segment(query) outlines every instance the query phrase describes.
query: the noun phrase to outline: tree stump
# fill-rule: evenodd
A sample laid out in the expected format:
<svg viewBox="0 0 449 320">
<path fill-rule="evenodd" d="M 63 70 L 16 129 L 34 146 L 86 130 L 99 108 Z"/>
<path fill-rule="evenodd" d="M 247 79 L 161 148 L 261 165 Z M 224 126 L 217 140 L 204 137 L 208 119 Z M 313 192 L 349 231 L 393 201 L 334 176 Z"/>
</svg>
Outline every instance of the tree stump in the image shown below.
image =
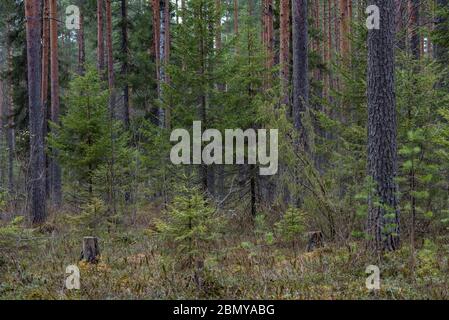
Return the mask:
<svg viewBox="0 0 449 320">
<path fill-rule="evenodd" d="M 323 235 L 321 231 L 313 231 L 308 233 L 308 237 L 309 237 L 307 248 L 307 252 L 311 252 L 312 251 L 316 248 L 324 246 L 323 245 Z"/>
<path fill-rule="evenodd" d="M 202 260 L 197 260 L 195 263 L 195 269 L 193 278 L 198 290 L 202 291 L 204 287 L 204 261 Z"/>
<path fill-rule="evenodd" d="M 100 253 L 98 242 L 98 238 L 96 237 L 88 236 L 90 237 L 84 237 L 83 240 L 83 244 L 81 256 L 81 260 L 85 260 L 89 263 L 97 263 L 98 261 L 98 257 Z"/>
</svg>

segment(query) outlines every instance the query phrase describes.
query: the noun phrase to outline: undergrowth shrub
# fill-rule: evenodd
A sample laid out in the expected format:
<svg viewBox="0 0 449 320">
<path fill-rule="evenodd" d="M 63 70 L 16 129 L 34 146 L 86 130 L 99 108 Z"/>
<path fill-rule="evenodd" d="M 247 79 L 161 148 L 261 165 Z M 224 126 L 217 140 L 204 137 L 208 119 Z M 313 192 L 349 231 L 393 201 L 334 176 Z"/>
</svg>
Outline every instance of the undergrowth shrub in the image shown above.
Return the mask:
<svg viewBox="0 0 449 320">
<path fill-rule="evenodd" d="M 174 249 L 173 253 L 179 258 L 183 266 L 191 267 L 199 261 L 204 261 L 205 255 L 220 235 L 220 231 L 224 225 L 224 219 L 218 215 L 216 211 L 209 203 L 201 192 L 197 188 L 191 189 L 183 188 L 180 196 L 176 196 L 166 212 L 165 217 L 155 220 L 155 233 L 160 240 L 174 245 Z"/>
</svg>

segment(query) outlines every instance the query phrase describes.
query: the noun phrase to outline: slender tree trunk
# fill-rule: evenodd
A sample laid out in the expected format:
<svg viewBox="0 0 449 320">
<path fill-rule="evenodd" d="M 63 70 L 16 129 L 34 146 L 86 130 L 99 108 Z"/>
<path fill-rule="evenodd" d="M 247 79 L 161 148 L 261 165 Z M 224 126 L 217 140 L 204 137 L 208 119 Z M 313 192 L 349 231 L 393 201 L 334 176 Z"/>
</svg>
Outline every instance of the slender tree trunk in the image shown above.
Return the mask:
<svg viewBox="0 0 449 320">
<path fill-rule="evenodd" d="M 208 187 L 211 194 L 217 194 L 220 199 L 224 193 L 224 165 L 220 164 L 218 165 L 212 165 L 214 169 L 213 171 L 214 179 L 209 179 L 209 187 L 213 182 L 215 188 L 215 174 L 217 178 L 217 189 Z M 218 18 L 216 22 L 215 39 L 216 53 L 219 54 L 222 48 L 222 32 L 221 17 L 222 11 L 221 0 L 215 0 L 217 15 L 218 13 Z M 226 88 L 225 84 L 218 82 L 216 86 L 219 92 L 225 92 Z"/>
<path fill-rule="evenodd" d="M 115 213 L 116 211 L 115 192 L 116 188 L 115 183 L 115 133 L 113 127 L 113 123 L 115 119 L 116 115 L 115 108 L 116 101 L 115 100 L 115 83 L 114 62 L 113 58 L 112 25 L 112 15 L 111 0 L 106 0 L 105 4 L 106 24 L 106 50 L 108 70 L 108 77 L 109 99 L 110 123 L 111 154 L 110 167 L 110 188 L 109 200 L 112 207 L 112 212 Z"/>
<path fill-rule="evenodd" d="M 343 61 L 347 61 L 349 54 L 349 38 L 348 40 L 349 32 L 349 25 L 348 4 L 348 0 L 340 0 L 340 47 L 340 52 L 343 59 Z"/>
<path fill-rule="evenodd" d="M 30 211 L 31 223 L 36 224 L 43 223 L 47 217 L 46 206 L 45 177 L 45 162 L 43 129 L 44 125 L 44 113 L 42 109 L 41 98 L 41 43 L 42 21 L 41 16 L 42 0 L 25 0 L 26 29 L 27 49 L 28 86 L 29 104 L 30 149 L 30 178 L 29 182 L 30 190 Z"/>
<path fill-rule="evenodd" d="M 281 103 L 288 106 L 289 104 L 289 92 L 290 70 L 290 0 L 280 0 L 280 52 L 279 56 L 280 66 L 280 73 L 282 90 L 281 97 Z"/>
<path fill-rule="evenodd" d="M 404 50 L 406 46 L 405 44 L 404 25 L 404 17 L 405 13 L 404 6 L 405 8 L 404 1 L 402 0 L 395 0 L 396 18 L 395 17 L 396 25 L 396 29 L 395 27 L 396 32 L 397 46 L 402 50 Z"/>
<path fill-rule="evenodd" d="M 434 58 L 439 62 L 444 64 L 446 60 L 448 57 L 448 51 L 445 47 L 435 43 L 434 46 Z M 445 18 L 441 16 L 436 16 L 435 23 L 435 29 L 438 30 L 444 30 L 449 33 L 449 31 L 445 25 Z M 447 8 L 449 4 L 448 0 L 437 0 L 436 3 L 439 9 L 440 8 Z"/>
<path fill-rule="evenodd" d="M 323 64 L 325 64 L 329 63 L 329 49 L 330 51 L 329 43 L 328 24 L 329 26 L 328 14 L 328 10 L 329 12 L 330 8 L 328 8 L 328 2 L 329 1 L 325 0 L 323 2 L 323 13 L 322 17 L 323 21 Z M 329 89 L 328 84 L 329 73 L 327 71 L 324 75 L 323 84 L 323 93 L 325 98 L 327 98 Z"/>
<path fill-rule="evenodd" d="M 97 68 L 100 75 L 103 79 L 104 74 L 103 74 L 105 67 L 105 60 L 104 35 L 104 31 L 103 27 L 104 25 L 103 18 L 104 20 L 103 13 L 103 1 L 105 0 L 97 0 Z"/>
<path fill-rule="evenodd" d="M 160 73 L 160 47 L 159 49 L 160 43 L 160 0 L 152 0 L 153 29 L 153 45 L 152 43 L 153 48 L 155 64 L 156 74 L 155 74 L 157 89 L 158 99 L 159 97 L 159 93 L 161 88 Z M 150 112 L 152 116 L 152 123 L 159 126 L 159 110 L 157 106 L 152 105 Z M 181 3 L 184 4 L 184 1 Z"/>
<path fill-rule="evenodd" d="M 58 43 L 58 26 L 57 5 L 56 0 L 50 0 L 50 36 L 51 50 L 50 54 L 51 72 L 51 121 L 57 124 L 59 123 L 60 102 L 59 95 L 59 66 Z M 51 182 L 53 199 L 54 204 L 58 207 L 61 205 L 62 201 L 61 176 L 61 169 L 57 160 L 57 155 L 54 150 L 54 157 L 51 162 L 52 164 L 52 184 Z"/>
<path fill-rule="evenodd" d="M 200 56 L 199 67 L 198 73 L 201 80 L 201 90 L 198 99 L 199 108 L 198 113 L 203 126 L 203 131 L 207 124 L 207 100 L 206 93 L 207 84 L 205 80 L 207 67 L 206 62 L 207 39 L 204 39 L 206 35 L 203 28 L 200 28 L 198 40 L 198 47 Z M 199 175 L 201 182 L 202 191 L 207 192 L 208 190 L 208 166 L 204 164 L 199 164 Z M 202 20 L 204 16 L 204 7 L 202 4 L 197 10 L 197 19 Z"/>
<path fill-rule="evenodd" d="M 85 46 L 84 25 L 84 0 L 80 0 L 80 23 L 78 32 L 77 36 L 78 48 L 78 72 L 80 75 L 84 75 L 85 71 L 85 64 L 86 60 L 85 53 Z"/>
<path fill-rule="evenodd" d="M 396 179 L 397 167 L 397 132 L 394 83 L 394 45 L 395 29 L 394 0 L 370 0 L 369 4 L 377 5 L 380 10 L 380 30 L 373 29 L 368 31 L 368 71 L 367 88 L 368 106 L 368 172 L 374 184 L 375 192 L 370 196 L 367 226 L 370 247 L 379 251 L 387 250 L 389 251 L 397 249 L 399 245 L 399 218 L 396 195 L 397 191 Z"/>
<path fill-rule="evenodd" d="M 43 19 L 42 25 L 43 29 L 42 34 L 42 64 L 41 87 L 41 102 L 43 110 L 44 116 L 44 129 L 43 133 L 44 137 L 47 136 L 48 130 L 47 120 L 49 115 L 48 114 L 49 107 L 48 103 L 49 73 L 49 62 L 50 40 L 50 5 L 49 0 L 43 0 Z M 51 193 L 52 176 L 51 163 L 51 158 L 46 156 L 45 155 L 46 169 L 46 193 L 48 197 Z"/>
<path fill-rule="evenodd" d="M 266 61 L 265 65 L 267 70 L 269 71 L 273 68 L 274 64 L 274 37 L 273 14 L 273 0 L 265 0 L 264 14 L 265 32 L 265 39 Z M 266 82 L 266 86 L 267 88 L 271 86 L 271 79 L 270 72 L 268 72 Z"/>
<path fill-rule="evenodd" d="M 13 85 L 12 73 L 13 69 L 12 44 L 7 40 L 8 46 L 7 50 L 8 72 L 8 88 L 7 92 L 8 98 L 8 102 L 7 121 L 6 119 L 7 127 L 7 131 L 6 138 L 7 136 L 8 156 L 8 186 L 9 194 L 12 195 L 14 191 L 14 157 L 15 149 L 14 114 Z M 8 33 L 9 35 L 9 28 Z"/>
<path fill-rule="evenodd" d="M 419 12 L 420 0 L 408 0 L 408 6 L 409 22 L 408 26 L 409 32 L 409 43 L 410 51 L 412 55 L 415 59 L 420 59 L 420 36 L 418 31 L 419 25 Z"/>
<path fill-rule="evenodd" d="M 129 49 L 128 38 L 128 9 L 127 0 L 121 0 L 121 7 L 122 23 L 121 27 L 122 39 L 122 47 L 123 61 L 121 71 L 124 83 L 123 90 L 123 116 L 122 116 L 125 128 L 129 127 L 130 120 L 130 116 L 129 111 L 130 111 L 129 104 L 129 88 L 127 76 L 129 67 L 128 64 L 129 55 L 128 53 Z"/>
<path fill-rule="evenodd" d="M 309 95 L 308 62 L 308 37 L 307 8 L 307 0 L 292 0 L 293 34 L 293 112 L 294 126 L 300 133 L 300 138 L 305 149 L 308 147 L 306 130 L 305 130 L 303 122 L 303 116 L 308 107 Z"/>
<path fill-rule="evenodd" d="M 165 0 L 164 13 L 164 22 L 165 28 L 164 26 L 165 31 L 164 38 L 164 49 L 165 51 L 164 56 L 164 60 L 163 62 L 165 67 L 169 65 L 170 60 L 171 42 L 170 26 L 171 18 L 170 11 L 171 13 L 170 6 L 170 0 Z M 164 122 L 164 127 L 168 129 L 170 128 L 170 107 L 167 103 L 165 110 L 164 108 L 165 113 Z M 164 82 L 169 85 L 170 79 L 168 72 L 164 71 Z"/>
<path fill-rule="evenodd" d="M 167 20 L 167 15 L 169 8 L 169 0 L 164 0 L 158 5 L 160 5 L 159 9 L 160 23 L 158 41 L 159 39 L 159 61 L 158 90 L 158 95 L 160 102 L 162 102 L 163 94 L 163 88 L 162 83 L 166 81 L 166 74 L 165 69 L 166 59 L 166 55 L 169 49 L 167 47 L 167 37 L 169 37 L 169 30 L 166 29 L 169 23 Z M 158 111 L 159 121 L 159 126 L 164 129 L 166 125 L 166 113 L 165 107 L 161 106 Z"/>
<path fill-rule="evenodd" d="M 160 17 L 159 38 L 159 85 L 158 97 L 161 104 L 163 93 L 163 83 L 165 79 L 165 62 L 164 64 L 165 58 L 165 26 L 166 28 L 165 19 L 165 6 L 166 4 L 164 0 L 160 4 L 160 8 L 159 13 Z M 164 129 L 165 123 L 165 109 L 161 106 L 158 111 L 159 121 L 159 126 Z"/>
<path fill-rule="evenodd" d="M 341 39 L 340 35 L 341 13 L 339 10 L 340 4 L 338 3 L 342 0 L 333 0 L 334 2 L 333 10 L 334 14 L 333 20 L 334 22 L 335 43 L 335 52 L 336 54 L 340 53 L 340 49 Z"/>
<path fill-rule="evenodd" d="M 239 34 L 239 14 L 238 15 L 239 4 L 238 0 L 233 0 L 234 10 L 233 8 L 234 22 L 234 34 L 237 35 Z"/>
<path fill-rule="evenodd" d="M 328 7 L 327 16 L 326 21 L 327 19 L 327 52 L 326 63 L 328 64 L 329 68 L 327 79 L 328 96 L 330 95 L 330 91 L 332 88 L 332 73 L 330 68 L 333 58 L 333 49 L 332 42 L 333 44 L 332 29 L 332 0 L 327 0 Z"/>
<path fill-rule="evenodd" d="M 3 148 L 4 144 L 5 120 L 4 122 L 5 116 L 5 102 L 4 87 L 4 83 L 2 77 L 0 77 L 0 147 L 2 148 L 0 151 L 0 187 L 3 188 L 6 174 L 5 175 L 6 169 L 4 163 L 3 153 L 4 149 Z"/>
<path fill-rule="evenodd" d="M 110 112 L 113 119 L 115 116 L 115 97 L 113 93 L 114 92 L 115 80 L 114 67 L 112 37 L 112 17 L 111 0 L 106 0 L 105 4 L 106 20 L 106 50 L 108 69 L 108 85 L 110 93 Z"/>
<path fill-rule="evenodd" d="M 42 39 L 42 72 L 41 79 L 42 77 L 41 88 L 41 101 L 44 111 L 48 110 L 47 109 L 48 97 L 48 84 L 49 60 L 50 38 L 50 9 L 49 0 L 43 0 L 43 21 L 42 28 L 43 26 Z M 46 129 L 43 133 L 45 134 Z"/>
</svg>

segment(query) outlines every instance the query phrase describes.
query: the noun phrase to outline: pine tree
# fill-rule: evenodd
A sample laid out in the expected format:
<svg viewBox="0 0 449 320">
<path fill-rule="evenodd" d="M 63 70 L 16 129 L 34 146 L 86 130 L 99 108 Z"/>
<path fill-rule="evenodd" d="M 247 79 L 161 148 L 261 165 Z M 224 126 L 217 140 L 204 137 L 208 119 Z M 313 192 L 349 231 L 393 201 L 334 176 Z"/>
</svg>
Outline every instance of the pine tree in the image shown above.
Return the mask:
<svg viewBox="0 0 449 320">
<path fill-rule="evenodd" d="M 50 53 L 51 75 L 51 120 L 57 124 L 59 123 L 60 103 L 59 92 L 60 94 L 59 81 L 59 65 L 58 42 L 57 8 L 56 0 L 49 0 L 50 18 L 50 46 L 51 48 Z M 51 160 L 51 177 L 52 197 L 56 206 L 60 206 L 62 202 L 61 172 L 58 162 L 55 160 Z"/>
<path fill-rule="evenodd" d="M 307 133 L 304 127 L 304 115 L 307 110 L 309 102 L 308 56 L 308 40 L 307 1 L 303 0 L 292 0 L 292 18 L 293 24 L 292 28 L 293 36 L 293 81 L 293 103 L 292 107 L 293 111 L 293 119 L 294 125 L 300 134 L 301 143 L 306 150 L 308 148 Z"/>
<path fill-rule="evenodd" d="M 379 6 L 381 18 L 380 29 L 372 29 L 368 31 L 368 132 L 368 171 L 376 186 L 376 193 L 372 196 L 379 199 L 379 203 L 371 199 L 367 223 L 367 231 L 371 247 L 379 251 L 397 249 L 399 245 L 399 218 L 397 208 L 397 188 L 395 180 L 397 172 L 397 132 L 394 81 L 394 5 L 393 0 L 374 0 L 369 3 Z"/>
<path fill-rule="evenodd" d="M 110 115 L 108 111 L 108 91 L 103 91 L 101 82 L 96 72 L 92 70 L 87 70 L 85 76 L 77 76 L 70 84 L 65 103 L 68 107 L 66 114 L 61 117 L 61 124 L 52 123 L 53 130 L 49 140 L 51 147 L 58 151 L 57 157 L 64 169 L 68 178 L 67 182 L 73 189 L 77 198 L 107 195 L 110 201 L 110 183 L 111 179 L 120 184 L 124 194 L 127 189 L 125 182 L 121 180 L 120 172 L 127 172 L 127 168 L 131 165 L 131 154 L 127 147 L 128 140 L 127 135 L 123 133 L 118 121 L 110 121 Z M 109 138 L 112 130 L 115 135 L 114 142 Z M 96 190 L 102 193 L 93 194 Z"/>
<path fill-rule="evenodd" d="M 42 111 L 41 98 L 41 44 L 42 21 L 41 16 L 42 0 L 26 0 L 25 5 L 25 14 L 28 18 L 26 22 L 28 81 L 29 109 L 30 135 L 30 193 L 31 221 L 36 224 L 44 222 L 47 215 L 46 209 L 45 172 L 44 131 L 44 116 Z"/>
</svg>

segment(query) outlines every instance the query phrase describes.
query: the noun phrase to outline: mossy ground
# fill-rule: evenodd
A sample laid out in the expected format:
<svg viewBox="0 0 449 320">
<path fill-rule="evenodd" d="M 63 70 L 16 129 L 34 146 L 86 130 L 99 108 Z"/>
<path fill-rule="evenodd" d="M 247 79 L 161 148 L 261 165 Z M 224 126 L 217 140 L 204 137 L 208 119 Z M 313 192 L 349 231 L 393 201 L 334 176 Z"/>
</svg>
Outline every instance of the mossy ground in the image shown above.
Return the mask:
<svg viewBox="0 0 449 320">
<path fill-rule="evenodd" d="M 79 261 L 83 234 L 83 230 L 66 227 L 65 218 L 63 214 L 44 228 L 34 231 L 1 252 L 0 261 L 0 299 L 226 299 L 445 299 L 449 298 L 448 264 L 449 242 L 447 237 L 424 241 L 417 250 L 413 269 L 409 246 L 405 243 L 400 250 L 383 256 L 382 261 L 366 254 L 362 242 L 349 242 L 345 244 L 334 244 L 327 242 L 325 246 L 310 253 L 304 252 L 304 244 L 296 250 L 285 244 L 267 244 L 239 222 L 229 229 L 214 248 L 204 253 L 204 266 L 201 289 L 194 280 L 194 269 L 180 265 L 178 258 L 167 251 L 171 244 L 162 243 L 147 231 L 152 225 L 146 213 L 134 220 L 133 224 L 125 222 L 117 227 L 99 231 L 101 258 L 99 264 L 91 265 Z M 69 290 L 65 289 L 66 267 L 73 264 L 78 265 L 81 275 L 81 290 Z M 366 267 L 372 264 L 380 267 L 381 289 L 372 293 L 366 287 Z"/>
</svg>

